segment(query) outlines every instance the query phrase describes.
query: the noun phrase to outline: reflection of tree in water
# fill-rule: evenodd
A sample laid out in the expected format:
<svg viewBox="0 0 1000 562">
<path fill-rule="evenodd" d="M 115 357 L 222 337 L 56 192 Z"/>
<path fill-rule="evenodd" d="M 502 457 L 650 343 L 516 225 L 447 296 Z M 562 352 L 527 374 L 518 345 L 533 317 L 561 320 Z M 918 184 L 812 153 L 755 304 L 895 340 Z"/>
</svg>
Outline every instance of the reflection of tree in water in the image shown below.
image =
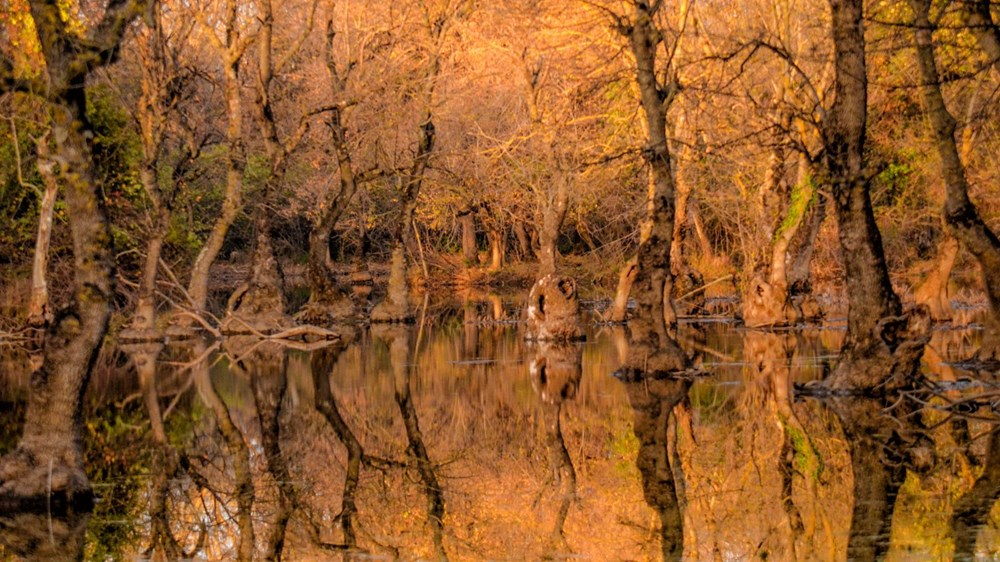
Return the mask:
<svg viewBox="0 0 1000 562">
<path fill-rule="evenodd" d="M 448 559 L 443 542 L 443 532 L 445 512 L 445 503 L 443 493 L 434 466 L 429 457 L 424 441 L 412 396 L 410 380 L 412 371 L 411 360 L 411 352 L 408 329 L 400 326 L 381 327 L 377 336 L 389 342 L 390 358 L 392 368 L 395 398 L 403 420 L 408 443 L 407 452 L 415 465 L 428 500 L 428 520 L 432 530 L 432 538 L 436 554 L 439 559 Z"/>
<path fill-rule="evenodd" d="M 343 534 L 343 545 L 338 545 L 348 551 L 357 550 L 357 537 L 355 519 L 357 513 L 356 496 L 362 465 L 367 460 L 364 448 L 341 414 L 331 388 L 330 376 L 344 349 L 343 345 L 332 345 L 312 353 L 310 364 L 315 398 L 315 408 L 322 414 L 334 431 L 338 439 L 347 449 L 347 468 L 345 476 L 340 513 L 337 517 Z"/>
<path fill-rule="evenodd" d="M 968 491 L 956 501 L 950 524 L 950 530 L 955 542 L 955 561 L 977 560 L 975 550 L 979 531 L 987 524 L 994 505 L 1000 497 L 1000 427 L 995 427 L 988 433 L 987 453 L 983 472 Z"/>
<path fill-rule="evenodd" d="M 847 551 L 848 560 L 874 560 L 883 558 L 889 550 L 894 508 L 899 490 L 906 477 L 907 468 L 924 474 L 933 463 L 933 442 L 927 435 L 921 424 L 916 403 L 907 394 L 892 392 L 880 397 L 844 396 L 826 397 L 823 402 L 837 415 L 849 447 L 854 484 L 853 489 L 854 500 Z"/>
<path fill-rule="evenodd" d="M 639 442 L 639 449 L 636 463 L 641 475 L 644 499 L 659 515 L 662 556 L 664 560 L 681 560 L 683 553 L 683 520 L 677 490 L 678 484 L 675 479 L 667 442 L 669 422 L 674 408 L 684 400 L 691 385 L 690 380 L 665 377 L 661 378 L 648 377 L 642 380 L 625 382 L 626 390 L 633 413 L 633 430 Z"/>
<path fill-rule="evenodd" d="M 563 402 L 575 397 L 582 374 L 581 364 L 582 346 L 574 343 L 552 343 L 544 342 L 539 344 L 534 358 L 530 363 L 529 369 L 534 390 L 542 402 L 542 415 L 545 425 L 546 443 L 549 450 L 552 474 L 546 482 L 546 486 L 555 481 L 558 490 L 559 506 L 552 534 L 552 549 L 568 549 L 564 531 L 564 525 L 572 503 L 577 498 L 577 475 L 563 436 L 561 420 Z M 536 503 L 541 499 L 541 492 Z"/>
<path fill-rule="evenodd" d="M 249 449 L 242 433 L 234 423 L 227 407 L 219 395 L 210 376 L 209 363 L 202 361 L 192 369 L 197 392 L 213 419 L 222 437 L 231 460 L 233 473 L 232 479 L 234 488 L 231 494 L 236 500 L 237 547 L 236 558 L 242 561 L 253 560 L 255 545 L 252 510 L 255 497 L 255 492 L 250 463 Z M 193 347 L 193 356 L 199 357 L 205 345 L 201 342 L 196 342 Z M 195 467 L 196 473 L 209 468 L 203 460 L 200 467 Z"/>
<path fill-rule="evenodd" d="M 17 512 L 0 514 L 0 545 L 4 545 L 0 551 L 6 555 L 13 555 L 17 560 L 47 562 L 77 561 L 83 559 L 87 525 L 89 514 L 69 513 L 59 515 Z"/>
</svg>

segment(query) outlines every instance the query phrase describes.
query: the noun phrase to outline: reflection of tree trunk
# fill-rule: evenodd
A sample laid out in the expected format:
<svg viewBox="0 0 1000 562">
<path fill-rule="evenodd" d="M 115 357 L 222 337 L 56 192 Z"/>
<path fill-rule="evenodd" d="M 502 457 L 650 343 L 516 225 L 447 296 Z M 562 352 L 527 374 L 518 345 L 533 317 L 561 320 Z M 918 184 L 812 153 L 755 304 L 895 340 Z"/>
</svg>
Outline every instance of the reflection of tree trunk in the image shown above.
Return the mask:
<svg viewBox="0 0 1000 562">
<path fill-rule="evenodd" d="M 1000 429 L 995 428 L 990 432 L 987 450 L 987 457 L 983 473 L 975 482 L 972 488 L 957 500 L 951 520 L 951 530 L 955 543 L 955 560 L 976 560 L 975 549 L 978 532 L 988 523 L 990 513 L 1000 494 Z"/>
<path fill-rule="evenodd" d="M 199 396 L 214 419 L 228 450 L 233 469 L 234 494 L 237 505 L 236 521 L 238 534 L 237 543 L 237 559 L 243 562 L 253 561 L 255 545 L 252 511 L 255 493 L 249 456 L 249 450 L 243 435 L 233 422 L 227 407 L 218 394 L 211 379 L 208 362 L 202 362 L 192 369 L 192 373 Z M 204 345 L 199 341 L 194 348 L 193 355 L 200 356 L 203 352 Z"/>
<path fill-rule="evenodd" d="M 667 433 L 671 411 L 685 398 L 691 381 L 664 379 L 644 382 L 626 383 L 626 390 L 633 413 L 633 430 L 639 442 L 639 450 L 636 461 L 642 480 L 644 499 L 659 515 L 662 554 L 664 561 L 681 560 L 683 556 L 683 520 L 674 480 L 674 473 L 668 452 Z"/>
<path fill-rule="evenodd" d="M 355 517 L 357 513 L 356 496 L 361 467 L 365 454 L 362 446 L 340 413 L 330 385 L 330 377 L 343 349 L 337 344 L 313 352 L 310 363 L 315 397 L 316 409 L 324 416 L 347 451 L 347 467 L 339 517 L 345 547 L 350 550 L 356 548 L 357 540 L 355 525 Z"/>
<path fill-rule="evenodd" d="M 929 113 L 946 189 L 944 212 L 944 221 L 952 235 L 960 241 L 978 261 L 990 307 L 991 317 L 988 322 L 991 337 L 985 342 L 979 358 L 988 359 L 1000 359 L 1000 309 L 1000 240 L 982 219 L 968 195 L 969 188 L 965 167 L 961 159 L 955 137 L 957 125 L 945 102 L 941 89 L 930 20 L 930 0 L 910 0 L 910 5 L 915 14 L 915 40 L 923 84 L 923 97 L 926 108 Z"/>
<path fill-rule="evenodd" d="M 559 489 L 559 505 L 552 533 L 553 549 L 568 549 L 564 531 L 565 522 L 577 492 L 577 477 L 575 468 L 566 446 L 561 423 L 561 413 L 564 402 L 575 397 L 582 374 L 581 367 L 582 347 L 578 345 L 541 343 L 529 367 L 533 387 L 542 402 L 541 407 L 546 430 L 546 444 L 550 453 L 550 465 L 553 473 L 549 481 L 555 480 Z"/>
<path fill-rule="evenodd" d="M 463 310 L 463 335 L 461 353 L 461 359 L 466 361 L 479 358 L 479 321 L 476 303 L 468 300 L 464 303 Z"/>
<path fill-rule="evenodd" d="M 150 544 L 146 556 L 159 550 L 167 560 L 177 560 L 186 556 L 173 534 L 170 524 L 167 499 L 170 489 L 170 480 L 178 469 L 178 457 L 168 441 L 164 424 L 155 382 L 157 366 L 157 357 L 162 348 L 160 343 L 130 344 L 123 349 L 129 354 L 135 366 L 144 403 L 150 422 L 151 433 L 154 446 L 148 512 L 150 523 Z"/>
<path fill-rule="evenodd" d="M 408 452 L 413 458 L 428 501 L 428 520 L 432 530 L 432 538 L 438 559 L 447 560 L 447 555 L 443 542 L 443 534 L 445 511 L 445 504 L 443 492 L 425 446 L 411 392 L 410 380 L 411 370 L 411 353 L 407 329 L 397 328 L 390 333 L 390 359 L 393 371 L 395 397 L 401 413 L 408 441 Z"/>
<path fill-rule="evenodd" d="M 24 562 L 76 562 L 84 559 L 89 514 L 79 514 L 71 512 L 64 516 L 54 517 L 50 514 L 16 513 L 4 513 L 0 514 L 0 541 L 5 555 Z"/>
<path fill-rule="evenodd" d="M 912 412 L 901 412 L 907 405 L 899 405 L 888 415 L 886 407 L 896 401 L 905 402 L 898 395 L 883 400 L 864 398 L 833 398 L 827 402 L 839 419 L 849 445 L 854 483 L 853 489 L 854 499 L 847 554 L 848 560 L 878 560 L 883 558 L 889 547 L 893 513 L 898 491 L 905 478 L 907 463 L 910 459 L 909 451 L 912 426 Z"/>
<path fill-rule="evenodd" d="M 246 362 L 248 366 L 261 430 L 261 443 L 268 471 L 274 480 L 279 492 L 277 507 L 272 519 L 270 532 L 267 536 L 264 545 L 265 560 L 281 560 L 287 525 L 293 511 L 296 496 L 287 463 L 281 452 L 280 441 L 280 427 L 281 407 L 287 387 L 287 357 L 285 349 L 281 345 L 264 343 L 256 347 Z"/>
</svg>

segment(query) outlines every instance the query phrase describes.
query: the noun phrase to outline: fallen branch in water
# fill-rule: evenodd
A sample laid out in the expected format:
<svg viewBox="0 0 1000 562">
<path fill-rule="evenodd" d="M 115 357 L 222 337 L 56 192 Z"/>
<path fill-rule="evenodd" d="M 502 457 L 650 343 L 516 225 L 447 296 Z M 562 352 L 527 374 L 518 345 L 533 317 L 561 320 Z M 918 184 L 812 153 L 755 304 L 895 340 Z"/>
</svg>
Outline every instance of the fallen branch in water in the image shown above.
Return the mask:
<svg viewBox="0 0 1000 562">
<path fill-rule="evenodd" d="M 694 289 L 685 294 L 678 298 L 675 302 L 681 302 L 688 298 L 705 290 L 709 287 L 725 281 L 729 280 L 733 278 L 733 274 L 729 274 L 722 277 L 716 279 L 708 283 Z"/>
</svg>

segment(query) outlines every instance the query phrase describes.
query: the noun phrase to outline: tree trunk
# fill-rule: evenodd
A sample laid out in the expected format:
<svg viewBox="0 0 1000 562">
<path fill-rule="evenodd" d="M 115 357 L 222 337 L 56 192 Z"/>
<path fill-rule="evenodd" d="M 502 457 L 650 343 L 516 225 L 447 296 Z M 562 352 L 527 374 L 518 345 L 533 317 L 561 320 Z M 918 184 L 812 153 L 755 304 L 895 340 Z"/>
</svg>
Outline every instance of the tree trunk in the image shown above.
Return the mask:
<svg viewBox="0 0 1000 562">
<path fill-rule="evenodd" d="M 634 256 L 624 265 L 620 273 L 615 296 L 613 301 L 608 311 L 605 315 L 605 320 L 610 322 L 619 323 L 624 323 L 627 318 L 627 309 L 629 297 L 638 269 L 637 261 Z"/>
<path fill-rule="evenodd" d="M 1000 73 L 1000 30 L 992 17 L 991 10 L 992 0 L 967 0 L 958 4 L 963 7 L 963 15 L 970 30 L 976 37 L 982 49 L 990 61 L 997 73 Z"/>
<path fill-rule="evenodd" d="M 51 169 L 51 165 L 47 162 L 39 165 L 40 174 L 44 179 L 45 188 L 39 208 L 39 222 L 32 264 L 31 290 L 30 294 L 27 319 L 28 326 L 39 328 L 45 327 L 52 319 L 52 315 L 49 305 L 49 298 L 47 284 L 47 271 L 49 250 L 55 205 L 58 193 L 58 181 Z M 39 153 L 40 159 L 47 148 L 43 149 L 40 144 Z M 40 143 L 47 142 L 44 138 Z"/>
<path fill-rule="evenodd" d="M 487 232 L 490 244 L 491 254 L 491 260 L 489 268 L 489 272 L 497 272 L 503 267 L 505 259 L 506 238 L 505 233 L 501 230 L 491 229 Z"/>
<path fill-rule="evenodd" d="M 848 299 L 848 327 L 842 350 L 840 382 L 850 383 L 852 364 L 870 358 L 883 344 L 876 330 L 880 319 L 901 314 L 901 304 L 890 283 L 879 231 L 873 213 L 864 158 L 867 110 L 867 85 L 862 0 L 829 0 L 832 17 L 835 68 L 835 98 L 823 126 L 826 170 L 829 176 L 838 223 L 840 244 L 844 264 Z"/>
<path fill-rule="evenodd" d="M 946 106 L 942 93 L 933 42 L 933 29 L 929 20 L 930 0 L 909 0 L 915 15 L 915 40 L 923 84 L 922 92 L 925 106 L 929 114 L 937 151 L 940 158 L 946 193 L 943 216 L 945 224 L 952 235 L 962 243 L 978 261 L 989 303 L 991 316 L 988 322 L 988 334 L 978 358 L 985 360 L 1000 360 L 1000 275 L 1000 241 L 984 222 L 968 195 L 968 184 L 965 168 L 960 156 L 955 136 L 957 126 L 954 118 Z"/>
<path fill-rule="evenodd" d="M 565 172 L 557 171 L 557 177 L 553 178 L 554 188 L 550 188 L 543 211 L 543 219 L 539 234 L 540 250 L 539 259 L 540 269 L 538 279 L 556 271 L 559 254 L 558 247 L 558 240 L 561 228 L 566 216 L 568 205 L 568 180 L 565 176 Z"/>
<path fill-rule="evenodd" d="M 650 180 L 647 222 L 637 253 L 637 270 L 632 290 L 638 309 L 629 326 L 631 342 L 630 354 L 623 368 L 623 372 L 653 374 L 683 370 L 687 365 L 687 359 L 670 334 L 667 317 L 673 317 L 669 288 L 671 284 L 670 253 L 674 215 L 674 183 L 666 134 L 666 114 L 669 103 L 676 91 L 676 84 L 672 83 L 664 88 L 657 81 L 658 70 L 655 63 L 657 46 L 663 36 L 653 23 L 649 5 L 636 1 L 634 21 L 625 30 L 637 64 L 637 79 L 647 126 L 648 143 L 643 152 L 650 169 Z"/>
<path fill-rule="evenodd" d="M 55 159 L 59 161 L 70 225 L 74 262 L 74 297 L 70 308 L 60 312 L 46 330 L 42 366 L 32 375 L 22 435 L 15 450 L 0 460 L 0 505 L 6 510 L 27 506 L 89 504 L 92 494 L 83 464 L 81 407 L 83 395 L 108 326 L 114 289 L 112 239 L 100 194 L 91 143 L 95 134 L 86 116 L 86 79 L 91 68 L 113 61 L 96 57 L 94 50 L 103 46 L 113 52 L 120 43 L 125 26 L 139 13 L 141 5 L 129 4 L 107 12 L 101 22 L 122 30 L 99 37 L 79 37 L 65 28 L 57 4 L 33 0 L 29 3 L 45 62 L 46 84 L 44 91 L 49 105 Z"/>
<path fill-rule="evenodd" d="M 478 265 L 478 250 L 476 241 L 475 210 L 470 208 L 462 212 L 458 216 L 461 227 L 462 254 L 465 267 L 473 267 Z"/>
<path fill-rule="evenodd" d="M 802 224 L 792 239 L 789 248 L 789 264 L 787 274 L 787 280 L 790 293 L 793 297 L 812 294 L 811 268 L 812 258 L 819 233 L 826 216 L 826 197 L 814 189 L 813 197 L 809 204 Z M 800 155 L 798 182 L 814 182 L 815 180 L 810 170 L 810 165 L 805 155 Z"/>
<path fill-rule="evenodd" d="M 239 75 L 240 62 L 243 52 L 238 48 L 239 38 L 235 31 L 236 21 L 236 2 L 228 0 L 227 47 L 223 52 L 223 92 L 226 102 L 226 114 L 227 124 L 226 135 L 227 157 L 226 186 L 221 210 L 206 241 L 193 264 L 188 291 L 195 313 L 201 313 L 206 310 L 210 269 L 222 247 L 229 229 L 242 209 L 243 176 L 246 163 L 246 154 L 242 130 L 243 117 Z"/>
<path fill-rule="evenodd" d="M 951 319 L 954 312 L 950 301 L 948 287 L 950 276 L 960 248 L 958 240 L 951 236 L 946 236 L 944 240 L 939 244 L 937 257 L 934 266 L 924 281 L 914 292 L 914 299 L 916 303 L 926 305 L 930 309 L 931 317 L 936 321 L 946 321 Z"/>
<path fill-rule="evenodd" d="M 518 242 L 518 247 L 520 254 L 520 259 L 524 260 L 528 258 L 532 255 L 532 250 L 531 243 L 525 228 L 524 221 L 514 219 L 512 227 Z"/>
</svg>

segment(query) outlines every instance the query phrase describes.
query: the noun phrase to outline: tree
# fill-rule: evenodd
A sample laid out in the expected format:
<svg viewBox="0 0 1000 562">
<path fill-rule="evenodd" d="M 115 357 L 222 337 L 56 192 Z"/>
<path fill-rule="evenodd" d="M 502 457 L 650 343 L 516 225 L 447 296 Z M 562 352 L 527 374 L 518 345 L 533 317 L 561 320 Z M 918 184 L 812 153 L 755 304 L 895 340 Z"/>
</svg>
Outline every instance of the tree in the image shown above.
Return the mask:
<svg viewBox="0 0 1000 562">
<path fill-rule="evenodd" d="M 0 494 L 9 505 L 42 504 L 49 498 L 63 504 L 89 503 L 92 491 L 84 471 L 81 447 L 81 401 L 109 322 L 114 286 L 112 244 L 99 188 L 91 146 L 93 131 L 87 117 L 87 77 L 96 69 L 114 62 L 129 24 L 147 7 L 143 0 L 108 0 L 102 17 L 82 35 L 62 13 L 58 3 L 31 0 L 31 12 L 46 68 L 36 76 L 18 77 L 8 54 L 0 54 L 0 89 L 23 91 L 44 96 L 49 110 L 54 157 L 59 163 L 59 177 L 64 187 L 73 244 L 75 290 L 72 305 L 58 313 L 45 334 L 43 364 L 34 374 L 23 433 L 16 450 L 0 460 Z"/>
</svg>

